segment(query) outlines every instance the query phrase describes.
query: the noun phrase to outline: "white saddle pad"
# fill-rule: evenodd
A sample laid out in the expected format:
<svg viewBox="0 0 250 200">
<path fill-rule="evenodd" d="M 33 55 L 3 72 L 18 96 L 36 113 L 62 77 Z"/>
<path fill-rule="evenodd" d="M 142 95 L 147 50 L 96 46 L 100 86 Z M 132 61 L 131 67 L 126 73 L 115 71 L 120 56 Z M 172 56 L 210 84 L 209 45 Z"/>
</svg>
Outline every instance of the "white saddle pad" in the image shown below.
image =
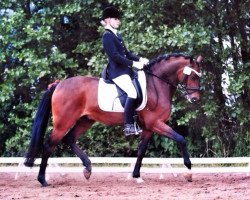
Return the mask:
<svg viewBox="0 0 250 200">
<path fill-rule="evenodd" d="M 120 102 L 115 84 L 106 84 L 102 78 L 100 78 L 98 86 L 98 103 L 101 110 L 111 112 L 124 112 L 124 109 Z M 139 111 L 142 110 L 145 106 L 147 101 L 146 88 L 146 79 L 145 74 L 143 71 L 139 71 L 138 74 L 138 82 L 139 80 L 141 86 L 143 99 L 141 105 L 135 110 Z"/>
</svg>

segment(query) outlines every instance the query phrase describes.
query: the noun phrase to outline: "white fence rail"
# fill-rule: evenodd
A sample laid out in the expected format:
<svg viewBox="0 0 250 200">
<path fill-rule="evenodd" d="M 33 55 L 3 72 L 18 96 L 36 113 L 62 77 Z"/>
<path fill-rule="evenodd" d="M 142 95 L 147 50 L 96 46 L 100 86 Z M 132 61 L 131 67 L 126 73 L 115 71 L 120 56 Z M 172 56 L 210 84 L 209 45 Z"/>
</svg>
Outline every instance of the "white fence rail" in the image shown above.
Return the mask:
<svg viewBox="0 0 250 200">
<path fill-rule="evenodd" d="M 250 157 L 232 157 L 228 158 L 190 158 L 193 165 L 192 169 L 192 173 L 245 173 L 250 174 Z M 119 157 L 90 157 L 92 164 L 92 172 L 95 173 L 95 172 L 130 173 L 132 172 L 137 158 Z M 162 179 L 164 173 L 170 173 L 174 174 L 187 172 L 187 169 L 184 167 L 182 158 L 144 158 L 142 163 L 143 165 L 141 169 L 141 173 L 159 173 Z M 80 159 L 76 157 L 61 157 L 59 158 L 50 158 L 48 163 L 47 173 L 78 173 L 83 171 L 82 163 Z M 41 159 L 36 159 L 34 168 L 30 168 L 23 166 L 24 158 L 20 157 L 0 157 L 0 173 L 16 173 L 16 180 L 20 172 L 21 173 L 27 173 L 38 172 Z"/>
</svg>

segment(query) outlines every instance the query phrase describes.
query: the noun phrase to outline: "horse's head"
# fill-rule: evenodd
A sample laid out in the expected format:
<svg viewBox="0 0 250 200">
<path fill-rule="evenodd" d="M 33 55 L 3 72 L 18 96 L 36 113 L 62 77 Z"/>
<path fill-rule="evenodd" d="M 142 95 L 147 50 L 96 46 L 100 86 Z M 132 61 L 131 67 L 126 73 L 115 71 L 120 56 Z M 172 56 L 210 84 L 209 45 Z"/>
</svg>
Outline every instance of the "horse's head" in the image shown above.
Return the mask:
<svg viewBox="0 0 250 200">
<path fill-rule="evenodd" d="M 193 103 L 199 101 L 200 97 L 200 79 L 201 75 L 200 70 L 200 64 L 202 60 L 202 58 L 200 55 L 196 60 L 190 59 L 190 64 L 184 66 L 179 70 L 178 71 L 178 76 L 180 84 L 185 93 L 185 96 L 187 100 Z"/>
<path fill-rule="evenodd" d="M 193 103 L 198 101 L 200 98 L 200 79 L 201 75 L 200 70 L 200 64 L 203 58 L 200 56 L 195 60 L 189 56 L 182 54 L 171 54 L 169 55 L 164 55 L 150 61 L 149 65 L 144 66 L 144 71 L 151 76 L 156 77 L 163 82 L 168 84 L 172 86 L 172 88 L 176 88 L 181 85 L 181 89 L 184 91 L 186 99 Z"/>
</svg>

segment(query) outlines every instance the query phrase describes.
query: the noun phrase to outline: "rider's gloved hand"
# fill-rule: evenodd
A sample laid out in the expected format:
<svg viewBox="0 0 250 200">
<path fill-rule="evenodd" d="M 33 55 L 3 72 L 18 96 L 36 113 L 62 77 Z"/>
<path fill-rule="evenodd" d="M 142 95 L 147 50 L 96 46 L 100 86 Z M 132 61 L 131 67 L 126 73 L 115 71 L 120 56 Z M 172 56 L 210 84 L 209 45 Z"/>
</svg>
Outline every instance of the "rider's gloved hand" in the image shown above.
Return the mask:
<svg viewBox="0 0 250 200">
<path fill-rule="evenodd" d="M 143 69 L 144 65 L 144 63 L 139 61 L 140 62 L 134 61 L 133 62 L 133 67 L 139 69 Z"/>
<path fill-rule="evenodd" d="M 146 58 L 141 57 L 139 60 L 139 62 L 141 62 L 145 65 L 149 63 L 149 60 Z"/>
</svg>

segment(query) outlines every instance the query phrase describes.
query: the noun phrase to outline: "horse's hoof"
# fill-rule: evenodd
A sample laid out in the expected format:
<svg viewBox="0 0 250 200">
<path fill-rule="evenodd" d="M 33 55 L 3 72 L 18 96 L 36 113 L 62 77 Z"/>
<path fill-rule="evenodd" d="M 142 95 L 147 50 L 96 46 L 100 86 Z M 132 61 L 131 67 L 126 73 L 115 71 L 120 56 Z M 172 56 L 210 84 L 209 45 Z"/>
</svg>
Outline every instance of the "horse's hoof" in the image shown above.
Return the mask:
<svg viewBox="0 0 250 200">
<path fill-rule="evenodd" d="M 136 183 L 144 183 L 144 180 L 140 177 L 136 178 L 135 177 Z"/>
<path fill-rule="evenodd" d="M 46 187 L 50 185 L 45 181 L 42 185 L 42 187 Z"/>
<path fill-rule="evenodd" d="M 24 165 L 27 167 L 33 167 L 34 165 L 34 159 L 30 158 L 26 158 L 24 162 Z"/>
<path fill-rule="evenodd" d="M 187 173 L 183 173 L 183 175 L 186 181 L 187 180 L 188 182 L 192 182 L 192 173 L 188 172 Z"/>
<path fill-rule="evenodd" d="M 85 178 L 86 178 L 88 181 L 91 175 L 91 172 L 86 169 L 84 169 L 83 173 Z"/>
<path fill-rule="evenodd" d="M 41 183 L 42 187 L 46 187 L 49 186 L 49 185 L 45 179 L 41 177 L 38 177 L 37 180 Z"/>
</svg>

